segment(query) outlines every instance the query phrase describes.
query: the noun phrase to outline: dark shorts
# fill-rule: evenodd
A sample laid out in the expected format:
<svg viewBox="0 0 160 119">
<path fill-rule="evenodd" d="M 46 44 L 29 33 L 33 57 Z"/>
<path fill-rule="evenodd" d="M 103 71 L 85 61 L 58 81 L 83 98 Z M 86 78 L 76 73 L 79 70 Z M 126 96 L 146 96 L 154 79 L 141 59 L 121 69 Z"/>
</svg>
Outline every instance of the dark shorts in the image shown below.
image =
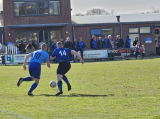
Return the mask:
<svg viewBox="0 0 160 119">
<path fill-rule="evenodd" d="M 33 76 L 35 78 L 40 79 L 41 71 L 41 64 L 36 62 L 31 62 L 33 63 L 29 63 L 28 69 L 29 69 L 30 76 Z"/>
<path fill-rule="evenodd" d="M 70 69 L 71 68 L 71 64 L 70 63 L 66 61 L 61 61 L 63 62 L 59 62 L 59 65 L 57 69 L 57 74 L 65 75 Z"/>
</svg>

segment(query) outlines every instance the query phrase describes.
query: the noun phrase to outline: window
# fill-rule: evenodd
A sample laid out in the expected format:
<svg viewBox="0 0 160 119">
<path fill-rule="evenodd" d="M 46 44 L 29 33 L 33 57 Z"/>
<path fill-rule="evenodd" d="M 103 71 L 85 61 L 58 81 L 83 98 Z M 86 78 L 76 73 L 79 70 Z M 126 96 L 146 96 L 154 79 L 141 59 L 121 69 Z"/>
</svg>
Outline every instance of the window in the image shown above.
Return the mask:
<svg viewBox="0 0 160 119">
<path fill-rule="evenodd" d="M 58 1 L 49 1 L 49 12 L 52 16 L 53 14 L 56 15 L 60 14 L 60 2 Z"/>
<path fill-rule="evenodd" d="M 14 5 L 14 10 L 15 16 L 21 16 L 25 15 L 25 2 L 15 2 Z"/>
<path fill-rule="evenodd" d="M 101 35 L 102 34 L 102 30 L 100 29 L 92 29 L 91 31 L 91 35 Z"/>
<path fill-rule="evenodd" d="M 39 2 L 38 5 L 39 14 L 48 14 L 48 2 Z"/>
<path fill-rule="evenodd" d="M 37 11 L 36 8 L 36 3 L 34 2 L 28 2 L 26 3 L 27 15 L 34 15 L 38 13 L 35 11 Z"/>
<path fill-rule="evenodd" d="M 56 39 L 57 41 L 60 40 L 61 36 L 61 31 L 59 30 L 55 31 L 50 31 L 50 36 L 51 40 L 52 40 Z"/>
<path fill-rule="evenodd" d="M 140 33 L 151 33 L 151 28 L 149 27 L 140 27 Z"/>
<path fill-rule="evenodd" d="M 107 29 L 102 29 L 102 35 L 113 35 L 113 29 L 111 28 Z"/>
<path fill-rule="evenodd" d="M 129 33 L 139 33 L 139 28 L 129 28 Z"/>
<path fill-rule="evenodd" d="M 26 32 L 16 32 L 15 37 L 16 35 L 16 43 L 20 43 L 21 41 L 26 42 Z"/>
</svg>

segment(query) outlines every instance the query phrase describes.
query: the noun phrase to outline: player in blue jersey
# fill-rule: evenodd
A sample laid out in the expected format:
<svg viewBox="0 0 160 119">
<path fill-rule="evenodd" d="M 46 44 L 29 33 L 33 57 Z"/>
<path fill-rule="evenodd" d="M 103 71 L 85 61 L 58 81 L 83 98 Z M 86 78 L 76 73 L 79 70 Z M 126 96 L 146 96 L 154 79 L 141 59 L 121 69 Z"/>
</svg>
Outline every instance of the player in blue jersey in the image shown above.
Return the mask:
<svg viewBox="0 0 160 119">
<path fill-rule="evenodd" d="M 28 69 L 29 69 L 30 76 L 29 76 L 25 78 L 19 78 L 19 82 L 18 80 L 17 84 L 18 88 L 22 82 L 25 81 L 35 81 L 28 92 L 28 95 L 32 96 L 33 95 L 32 92 L 38 85 L 40 79 L 41 71 L 41 65 L 45 60 L 47 63 L 47 67 L 49 67 L 50 69 L 49 55 L 46 51 L 47 51 L 47 46 L 46 44 L 42 44 L 41 47 L 41 49 L 39 50 L 26 55 L 23 65 L 23 69 L 26 70 L 26 63 L 29 57 L 31 57 L 31 59 L 29 63 Z"/>
<path fill-rule="evenodd" d="M 57 69 L 57 76 L 58 86 L 59 92 L 55 95 L 58 96 L 61 94 L 63 94 L 62 87 L 62 78 L 65 81 L 68 87 L 68 91 L 72 90 L 71 89 L 71 86 L 66 76 L 64 75 L 70 70 L 71 66 L 69 58 L 69 54 L 72 53 L 70 54 L 74 54 L 81 60 L 79 61 L 83 64 L 84 62 L 80 55 L 75 51 L 70 49 L 64 48 L 63 47 L 63 43 L 59 41 L 58 43 L 57 41 L 57 49 L 53 51 L 52 55 L 50 56 L 50 60 L 54 60 L 56 57 L 57 62 L 59 62 L 59 65 Z"/>
</svg>

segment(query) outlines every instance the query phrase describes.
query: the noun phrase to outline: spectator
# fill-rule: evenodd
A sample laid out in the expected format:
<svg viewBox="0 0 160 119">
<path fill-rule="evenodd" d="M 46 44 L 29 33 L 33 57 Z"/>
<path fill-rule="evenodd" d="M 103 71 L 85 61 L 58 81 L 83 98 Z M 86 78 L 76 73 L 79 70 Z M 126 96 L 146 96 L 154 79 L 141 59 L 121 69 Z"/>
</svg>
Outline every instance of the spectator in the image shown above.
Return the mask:
<svg viewBox="0 0 160 119">
<path fill-rule="evenodd" d="M 136 46 L 138 42 L 138 37 L 135 37 L 135 41 L 133 42 L 133 46 Z"/>
<path fill-rule="evenodd" d="M 79 44 L 79 48 L 81 55 L 81 56 L 83 60 L 83 55 L 84 49 L 86 46 L 81 36 Z"/>
<path fill-rule="evenodd" d="M 25 44 L 23 44 L 23 40 L 21 40 L 21 44 L 19 44 L 19 49 L 20 53 L 25 53 L 26 52 L 25 49 Z"/>
<path fill-rule="evenodd" d="M 73 44 L 74 46 L 74 50 L 78 52 L 79 50 L 79 43 L 77 39 L 75 39 Z"/>
<path fill-rule="evenodd" d="M 95 36 L 92 42 L 92 45 L 93 49 L 98 49 L 98 42 L 96 38 Z"/>
<path fill-rule="evenodd" d="M 158 54 L 158 42 L 156 37 L 155 42 L 156 46 L 155 44 L 156 49 L 156 54 Z"/>
<path fill-rule="evenodd" d="M 32 43 L 31 43 L 27 44 L 27 45 L 25 49 L 27 54 L 28 54 L 35 51 L 34 46 L 33 48 Z"/>
<path fill-rule="evenodd" d="M 60 40 L 63 44 L 64 46 L 64 39 L 62 37 Z"/>
<path fill-rule="evenodd" d="M 103 42 L 101 37 L 100 36 L 97 42 L 97 43 L 98 48 L 96 49 L 103 49 L 104 47 Z"/>
<path fill-rule="evenodd" d="M 137 43 L 135 51 L 136 49 L 136 58 L 137 60 L 139 53 L 140 55 L 140 43 L 138 41 Z"/>
<path fill-rule="evenodd" d="M 108 38 L 107 43 L 108 48 L 114 48 L 114 41 L 113 43 L 111 35 L 108 35 L 109 40 Z"/>
<path fill-rule="evenodd" d="M 143 60 L 145 53 L 145 49 L 143 44 L 142 46 L 141 52 L 142 54 L 142 58 Z"/>
<path fill-rule="evenodd" d="M 68 48 L 73 50 L 74 48 L 74 46 L 72 42 L 71 42 L 69 37 L 68 36 L 66 40 L 67 40 L 65 43 L 64 48 Z M 70 62 L 74 62 L 73 61 L 71 53 L 69 57 L 70 57 Z"/>
<path fill-rule="evenodd" d="M 120 49 L 123 47 L 124 43 L 122 39 L 121 40 L 120 35 L 115 36 L 117 37 L 117 41 L 116 39 L 115 44 L 119 50 Z"/>
<path fill-rule="evenodd" d="M 55 38 L 53 45 L 52 43 L 52 50 L 53 52 L 56 48 L 57 50 L 57 43 L 56 45 L 57 41 Z M 52 40 L 52 42 L 53 42 L 53 41 Z"/>
<path fill-rule="evenodd" d="M 93 49 L 94 49 L 93 46 L 93 41 L 95 37 L 93 34 L 92 37 L 90 41 L 90 48 Z"/>
<path fill-rule="evenodd" d="M 129 37 L 128 35 L 125 43 L 125 47 L 127 48 L 130 48 L 131 40 Z"/>
<path fill-rule="evenodd" d="M 108 47 L 107 43 L 108 39 L 108 36 L 106 34 L 105 37 L 103 40 L 103 44 L 105 49 L 109 48 Z"/>
<path fill-rule="evenodd" d="M 36 46 L 34 39 L 32 42 L 32 46 L 33 46 L 36 51 L 37 49 L 37 44 Z"/>
</svg>

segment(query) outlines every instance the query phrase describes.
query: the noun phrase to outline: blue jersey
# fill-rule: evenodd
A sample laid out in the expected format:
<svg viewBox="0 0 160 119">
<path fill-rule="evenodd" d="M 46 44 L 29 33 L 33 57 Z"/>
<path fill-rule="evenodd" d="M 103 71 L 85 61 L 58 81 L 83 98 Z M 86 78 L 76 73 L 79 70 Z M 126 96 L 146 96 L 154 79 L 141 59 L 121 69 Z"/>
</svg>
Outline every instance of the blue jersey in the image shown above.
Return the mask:
<svg viewBox="0 0 160 119">
<path fill-rule="evenodd" d="M 125 43 L 126 47 L 126 48 L 130 48 L 131 40 L 132 39 L 126 39 L 126 45 Z"/>
<path fill-rule="evenodd" d="M 79 42 L 79 46 L 81 50 L 82 49 L 83 50 L 85 46 L 85 45 L 84 41 L 80 41 L 82 42 Z"/>
<path fill-rule="evenodd" d="M 97 49 L 97 40 L 93 40 L 92 42 L 93 44 L 93 49 Z"/>
<path fill-rule="evenodd" d="M 109 39 L 103 39 L 104 44 L 104 48 L 108 48 L 107 44 L 107 40 Z"/>
<path fill-rule="evenodd" d="M 42 64 L 44 61 L 49 62 L 49 54 L 44 50 L 42 49 L 31 53 L 32 57 L 30 61 L 30 64 L 32 62 L 36 62 Z"/>
<path fill-rule="evenodd" d="M 65 61 L 70 62 L 69 58 L 70 52 L 71 54 L 71 49 L 65 48 L 56 48 L 58 49 L 54 50 L 51 56 L 53 57 L 56 56 L 56 61 L 58 62 L 62 60 L 67 60 Z"/>
<path fill-rule="evenodd" d="M 52 50 L 54 51 L 57 47 L 56 43 L 53 43 L 52 46 Z"/>
</svg>

